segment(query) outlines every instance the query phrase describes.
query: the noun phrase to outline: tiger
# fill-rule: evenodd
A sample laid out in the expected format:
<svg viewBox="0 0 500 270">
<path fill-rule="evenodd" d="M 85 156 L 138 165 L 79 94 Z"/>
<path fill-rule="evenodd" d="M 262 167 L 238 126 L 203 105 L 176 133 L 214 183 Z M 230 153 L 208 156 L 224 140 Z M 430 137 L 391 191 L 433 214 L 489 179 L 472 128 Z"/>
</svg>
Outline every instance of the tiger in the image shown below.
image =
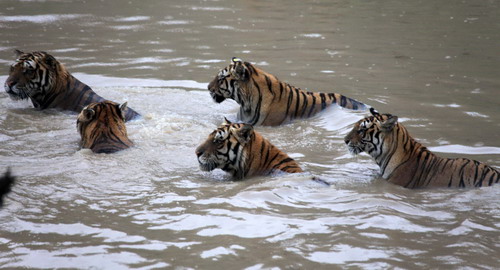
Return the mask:
<svg viewBox="0 0 500 270">
<path fill-rule="evenodd" d="M 299 173 L 303 172 L 297 162 L 280 150 L 261 135 L 255 131 L 252 125 L 244 123 L 233 123 L 226 119 L 216 130 L 214 130 L 202 144 L 197 147 L 195 151 L 201 171 L 211 171 L 218 168 L 231 174 L 234 179 L 239 180 L 252 176 L 263 175 L 268 175 L 279 172 L 294 173 Z"/>
<path fill-rule="evenodd" d="M 234 99 L 240 106 L 238 114 L 238 120 L 252 125 L 277 126 L 299 118 L 307 118 L 312 116 L 323 110 L 330 105 L 334 103 L 339 105 L 344 108 L 355 110 L 366 110 L 367 105 L 348 97 L 335 93 L 324 93 L 304 91 L 289 84 L 281 81 L 275 76 L 266 72 L 250 63 L 235 57 L 233 57 L 230 65 L 220 70 L 213 80 L 208 85 L 208 89 L 212 98 L 216 103 L 220 103 L 227 99 Z"/>
<path fill-rule="evenodd" d="M 500 171 L 479 161 L 462 158 L 449 159 L 437 156 L 413 138 L 402 124 L 398 122 L 398 117 L 390 114 L 379 114 L 375 109 L 369 108 L 372 115 L 358 121 L 350 132 L 345 136 L 344 140 L 350 152 L 355 154 L 366 152 L 373 158 L 380 168 L 381 177 L 392 183 L 408 188 L 445 187 L 473 187 L 490 186 L 500 181 Z"/>
<path fill-rule="evenodd" d="M 125 122 L 125 117 L 127 109 L 127 103 L 120 104 L 109 101 L 103 101 L 87 105 L 79 114 L 77 120 L 77 129 L 81 137 L 81 141 L 80 144 L 81 148 L 86 148 L 90 149 L 95 153 L 112 153 L 129 148 L 135 144 L 128 138 Z"/>
<path fill-rule="evenodd" d="M 9 167 L 2 177 L 0 177 L 0 208 L 2 207 L 3 203 L 3 197 L 11 191 L 11 187 L 14 183 L 15 181 L 15 177 L 11 175 L 10 169 Z"/>
<path fill-rule="evenodd" d="M 15 50 L 17 57 L 15 63 L 11 65 L 8 77 L 4 85 L 5 90 L 12 100 L 30 99 L 33 105 L 37 109 L 42 110 L 50 108 L 57 108 L 63 110 L 73 111 L 78 113 L 87 105 L 94 102 L 98 102 L 106 100 L 98 95 L 87 85 L 83 83 L 70 74 L 62 63 L 57 60 L 51 55 L 43 51 L 37 51 L 26 53 L 19 50 Z M 140 115 L 132 109 L 128 109 L 126 117 L 126 121 L 138 118 Z"/>
</svg>

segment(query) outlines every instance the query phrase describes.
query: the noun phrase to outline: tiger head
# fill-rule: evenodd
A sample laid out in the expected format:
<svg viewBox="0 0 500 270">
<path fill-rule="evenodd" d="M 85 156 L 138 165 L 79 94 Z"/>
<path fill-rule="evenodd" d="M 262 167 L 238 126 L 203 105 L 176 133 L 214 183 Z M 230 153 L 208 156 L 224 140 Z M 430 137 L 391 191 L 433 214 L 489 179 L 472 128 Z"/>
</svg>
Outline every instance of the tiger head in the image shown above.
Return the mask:
<svg viewBox="0 0 500 270">
<path fill-rule="evenodd" d="M 209 83 L 208 88 L 212 97 L 216 103 L 220 103 L 226 99 L 229 98 L 236 100 L 238 100 L 238 96 L 236 92 L 238 91 L 241 84 L 246 82 L 249 80 L 251 72 L 251 64 L 247 62 L 243 62 L 240 58 L 233 57 L 230 65 L 220 70 L 213 80 Z"/>
<path fill-rule="evenodd" d="M 354 154 L 358 154 L 362 152 L 366 152 L 372 156 L 380 155 L 384 149 L 381 149 L 386 138 L 388 138 L 397 123 L 398 117 L 390 114 L 380 114 L 373 108 L 369 108 L 372 115 L 358 121 L 350 132 L 344 139 L 344 140 L 347 145 L 350 152 Z"/>
<path fill-rule="evenodd" d="M 77 129 L 81 136 L 81 148 L 90 148 L 93 152 L 100 153 L 111 153 L 128 148 L 134 144 L 128 139 L 125 123 L 125 117 L 127 109 L 127 103 L 121 104 L 121 105 L 111 101 L 102 101 L 104 102 L 92 103 L 82 109 L 77 118 Z"/>
<path fill-rule="evenodd" d="M 200 169 L 204 171 L 211 171 L 218 168 L 231 173 L 236 174 L 241 173 L 245 165 L 245 157 L 244 148 L 251 139 L 254 134 L 253 126 L 242 123 L 232 123 L 225 118 L 225 122 L 221 124 L 218 128 L 211 133 L 206 140 L 195 151 L 200 165 Z"/>
<path fill-rule="evenodd" d="M 15 63 L 11 65 L 9 75 L 4 85 L 5 90 L 13 100 L 18 100 L 31 98 L 34 104 L 38 109 L 39 105 L 35 100 L 42 100 L 56 84 L 57 76 L 65 71 L 64 67 L 51 55 L 42 51 L 27 53 L 17 50 L 15 52 L 18 58 Z"/>
</svg>

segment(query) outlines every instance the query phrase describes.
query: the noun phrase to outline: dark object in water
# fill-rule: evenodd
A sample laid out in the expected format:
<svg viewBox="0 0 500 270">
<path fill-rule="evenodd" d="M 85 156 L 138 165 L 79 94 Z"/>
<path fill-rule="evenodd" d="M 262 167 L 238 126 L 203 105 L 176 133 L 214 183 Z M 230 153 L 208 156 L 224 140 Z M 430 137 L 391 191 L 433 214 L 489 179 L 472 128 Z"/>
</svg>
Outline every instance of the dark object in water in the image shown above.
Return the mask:
<svg viewBox="0 0 500 270">
<path fill-rule="evenodd" d="M 8 168 L 4 175 L 0 178 L 0 208 L 3 204 L 3 196 L 9 192 L 11 191 L 11 187 L 13 184 L 15 180 L 15 177 L 11 176 L 10 168 Z"/>
<path fill-rule="evenodd" d="M 327 186 L 331 186 L 332 185 L 328 182 L 320 178 L 319 177 L 313 176 L 311 180 L 312 180 L 317 183 Z"/>
</svg>

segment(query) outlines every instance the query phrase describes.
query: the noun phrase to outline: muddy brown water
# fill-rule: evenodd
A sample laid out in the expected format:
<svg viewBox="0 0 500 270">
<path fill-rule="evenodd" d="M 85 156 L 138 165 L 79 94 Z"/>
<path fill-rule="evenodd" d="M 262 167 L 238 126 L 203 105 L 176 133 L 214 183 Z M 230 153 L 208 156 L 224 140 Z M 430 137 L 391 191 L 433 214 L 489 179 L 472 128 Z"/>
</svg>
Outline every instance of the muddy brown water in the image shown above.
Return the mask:
<svg viewBox="0 0 500 270">
<path fill-rule="evenodd" d="M 143 114 L 145 118 L 128 124 L 129 135 L 137 147 L 112 155 L 97 155 L 79 149 L 74 114 L 55 111 L 36 112 L 28 102 L 12 102 L 2 90 L 0 94 L 0 170 L 10 166 L 19 180 L 0 211 L 0 268 L 185 269 L 318 269 L 356 268 L 495 269 L 500 265 L 500 186 L 476 189 L 407 190 L 387 183 L 377 177 L 378 168 L 367 155 L 351 156 L 341 140 L 355 122 L 366 114 L 334 108 L 312 119 L 274 128 L 260 126 L 257 130 L 300 162 L 308 175 L 259 177 L 233 183 L 222 171 L 200 172 L 193 150 L 226 116 L 234 118 L 239 106 L 231 101 L 215 105 L 206 89 L 208 82 L 235 56 L 254 63 L 290 84 L 313 91 L 338 92 L 365 102 L 381 111 L 398 115 L 414 136 L 441 156 L 474 158 L 500 168 L 500 10 L 498 1 L 226 1 L 2 1 L 0 10 L 0 47 L 1 81 L 5 80 L 16 49 L 49 51 L 74 74 L 103 96 L 127 104 Z M 332 187 L 324 187 L 308 180 L 314 174 L 332 183 Z"/>
</svg>

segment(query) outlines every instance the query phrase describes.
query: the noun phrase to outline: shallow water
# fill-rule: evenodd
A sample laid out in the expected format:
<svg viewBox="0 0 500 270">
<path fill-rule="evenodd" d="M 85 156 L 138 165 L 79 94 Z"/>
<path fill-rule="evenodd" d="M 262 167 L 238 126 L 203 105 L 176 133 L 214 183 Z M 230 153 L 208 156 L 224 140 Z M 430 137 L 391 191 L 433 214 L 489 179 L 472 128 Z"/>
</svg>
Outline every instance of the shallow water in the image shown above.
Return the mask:
<svg viewBox="0 0 500 270">
<path fill-rule="evenodd" d="M 417 139 L 442 156 L 474 158 L 500 168 L 499 60 L 500 12 L 498 1 L 327 1 L 163 1 L 99 1 L 2 1 L 0 12 L 0 63 L 4 68 L 0 81 L 4 81 L 14 57 L 12 49 L 49 51 L 77 77 L 107 99 L 124 102 L 144 115 L 143 119 L 126 124 L 135 147 L 111 156 L 78 149 L 75 114 L 54 111 L 35 111 L 29 102 L 12 102 L 2 90 L 0 94 L 0 170 L 10 165 L 18 181 L 0 213 L 0 268 L 76 268 L 119 269 L 123 268 L 260 269 L 402 268 L 407 269 L 477 268 L 494 269 L 499 266 L 500 187 L 469 189 L 406 190 L 377 179 L 378 168 L 367 155 L 350 156 L 342 138 L 365 113 L 334 108 L 315 118 L 279 127 L 258 127 L 258 131 L 297 160 L 308 174 L 259 177 L 233 183 L 223 171 L 200 172 L 194 153 L 194 149 L 225 117 L 234 119 L 238 106 L 231 101 L 215 105 L 205 88 L 210 80 L 234 56 L 250 61 L 293 85 L 315 91 L 335 91 L 368 103 L 381 111 L 396 114 Z M 309 180 L 312 174 L 333 183 L 329 188 Z"/>
</svg>

